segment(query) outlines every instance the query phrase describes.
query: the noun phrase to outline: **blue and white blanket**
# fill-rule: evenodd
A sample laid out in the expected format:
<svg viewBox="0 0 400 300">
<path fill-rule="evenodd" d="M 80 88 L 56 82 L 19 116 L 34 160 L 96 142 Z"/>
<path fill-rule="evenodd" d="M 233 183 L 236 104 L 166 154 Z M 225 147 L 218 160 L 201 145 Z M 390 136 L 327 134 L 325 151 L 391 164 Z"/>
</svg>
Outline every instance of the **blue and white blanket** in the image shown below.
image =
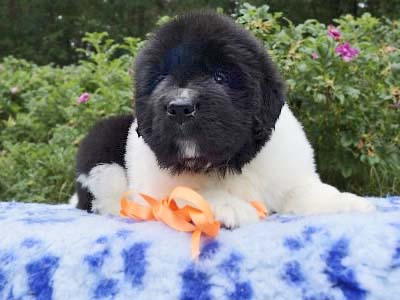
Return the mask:
<svg viewBox="0 0 400 300">
<path fill-rule="evenodd" d="M 174 231 L 161 223 L 153 222 L 136 222 L 127 219 L 94 215 L 62 205 L 57 206 L 8 202 L 0 202 L 0 299 L 78 300 L 83 299 L 187 300 L 191 299 L 274 300 L 331 300 L 336 299 L 359 300 L 370 299 L 395 300 L 400 299 L 400 197 L 392 197 L 384 199 L 371 198 L 379 207 L 379 211 L 371 214 L 361 214 L 357 213 L 306 217 L 285 215 L 273 215 L 257 224 L 244 227 L 233 231 L 223 230 L 216 240 L 202 238 L 202 251 L 198 262 L 191 260 L 190 249 L 191 235 Z"/>
</svg>

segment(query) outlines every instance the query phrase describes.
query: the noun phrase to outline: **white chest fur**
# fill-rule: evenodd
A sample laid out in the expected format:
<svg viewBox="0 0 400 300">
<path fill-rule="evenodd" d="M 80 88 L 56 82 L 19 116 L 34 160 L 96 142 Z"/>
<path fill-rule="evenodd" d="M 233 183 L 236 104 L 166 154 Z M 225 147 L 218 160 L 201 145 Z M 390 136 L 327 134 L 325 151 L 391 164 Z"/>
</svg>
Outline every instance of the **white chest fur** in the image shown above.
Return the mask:
<svg viewBox="0 0 400 300">
<path fill-rule="evenodd" d="M 182 185 L 200 191 L 212 190 L 216 189 L 222 190 L 232 196 L 247 201 L 258 200 L 264 202 L 271 210 L 280 210 L 282 195 L 305 180 L 304 175 L 313 177 L 317 176 L 314 169 L 313 152 L 298 121 L 294 117 L 287 105 L 282 108 L 281 114 L 271 138 L 258 154 L 251 162 L 244 166 L 242 174 L 229 174 L 223 179 L 208 175 L 185 174 L 176 176 L 172 175 L 166 170 L 160 170 L 155 156 L 143 139 L 136 134 L 136 122 L 132 126 L 129 133 L 125 158 L 127 167 L 129 188 L 135 191 L 149 194 L 159 198 L 166 197 L 174 187 Z"/>
</svg>

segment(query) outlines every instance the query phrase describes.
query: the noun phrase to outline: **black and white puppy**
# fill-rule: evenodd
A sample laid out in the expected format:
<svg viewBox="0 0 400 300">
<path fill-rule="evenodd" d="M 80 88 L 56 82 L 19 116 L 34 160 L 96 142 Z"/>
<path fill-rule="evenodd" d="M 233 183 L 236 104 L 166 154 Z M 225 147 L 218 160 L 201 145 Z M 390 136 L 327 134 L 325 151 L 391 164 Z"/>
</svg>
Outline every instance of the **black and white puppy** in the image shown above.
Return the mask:
<svg viewBox="0 0 400 300">
<path fill-rule="evenodd" d="M 177 186 L 186 186 L 195 189 L 208 200 L 217 219 L 227 227 L 236 227 L 259 220 L 256 211 L 248 202 L 255 200 L 262 201 L 270 211 L 282 213 L 314 214 L 353 211 L 369 212 L 375 208 L 365 199 L 349 193 L 342 193 L 332 186 L 322 183 L 316 171 L 312 149 L 301 126 L 285 103 L 284 84 L 275 67 L 261 43 L 248 32 L 227 17 L 209 12 L 196 12 L 181 16 L 171 21 L 156 31 L 137 56 L 135 66 L 135 85 L 136 119 L 132 116 L 119 116 L 100 121 L 82 142 L 77 157 L 77 173 L 76 186 L 78 201 L 77 207 L 102 214 L 119 214 L 121 194 L 129 189 L 163 199 Z"/>
</svg>

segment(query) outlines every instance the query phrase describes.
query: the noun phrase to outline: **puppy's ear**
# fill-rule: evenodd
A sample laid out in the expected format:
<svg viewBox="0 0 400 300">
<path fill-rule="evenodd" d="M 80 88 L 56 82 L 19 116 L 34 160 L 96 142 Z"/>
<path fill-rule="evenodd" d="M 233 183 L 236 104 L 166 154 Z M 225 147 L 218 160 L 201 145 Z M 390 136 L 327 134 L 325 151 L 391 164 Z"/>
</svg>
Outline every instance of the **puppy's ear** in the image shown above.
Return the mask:
<svg viewBox="0 0 400 300">
<path fill-rule="evenodd" d="M 275 127 L 275 124 L 279 117 L 282 108 L 285 102 L 285 85 L 275 66 L 267 55 L 265 55 L 260 78 L 260 113 L 255 119 L 254 125 L 256 133 L 256 137 L 262 139 L 268 139 L 272 131 Z"/>
</svg>

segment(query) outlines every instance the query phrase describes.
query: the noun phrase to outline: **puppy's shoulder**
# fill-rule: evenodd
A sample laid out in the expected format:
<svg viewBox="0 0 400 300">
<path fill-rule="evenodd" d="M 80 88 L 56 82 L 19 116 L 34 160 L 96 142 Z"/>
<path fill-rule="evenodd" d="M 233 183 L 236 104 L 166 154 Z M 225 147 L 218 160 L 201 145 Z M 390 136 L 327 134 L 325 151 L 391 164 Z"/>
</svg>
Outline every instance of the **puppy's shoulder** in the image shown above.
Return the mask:
<svg viewBox="0 0 400 300">
<path fill-rule="evenodd" d="M 99 121 L 94 125 L 80 144 L 77 156 L 77 168 L 78 173 L 88 173 L 92 168 L 98 164 L 111 163 L 117 163 L 123 166 L 124 164 L 124 156 L 129 129 L 134 121 L 133 115 L 119 115 L 106 118 Z"/>
</svg>

